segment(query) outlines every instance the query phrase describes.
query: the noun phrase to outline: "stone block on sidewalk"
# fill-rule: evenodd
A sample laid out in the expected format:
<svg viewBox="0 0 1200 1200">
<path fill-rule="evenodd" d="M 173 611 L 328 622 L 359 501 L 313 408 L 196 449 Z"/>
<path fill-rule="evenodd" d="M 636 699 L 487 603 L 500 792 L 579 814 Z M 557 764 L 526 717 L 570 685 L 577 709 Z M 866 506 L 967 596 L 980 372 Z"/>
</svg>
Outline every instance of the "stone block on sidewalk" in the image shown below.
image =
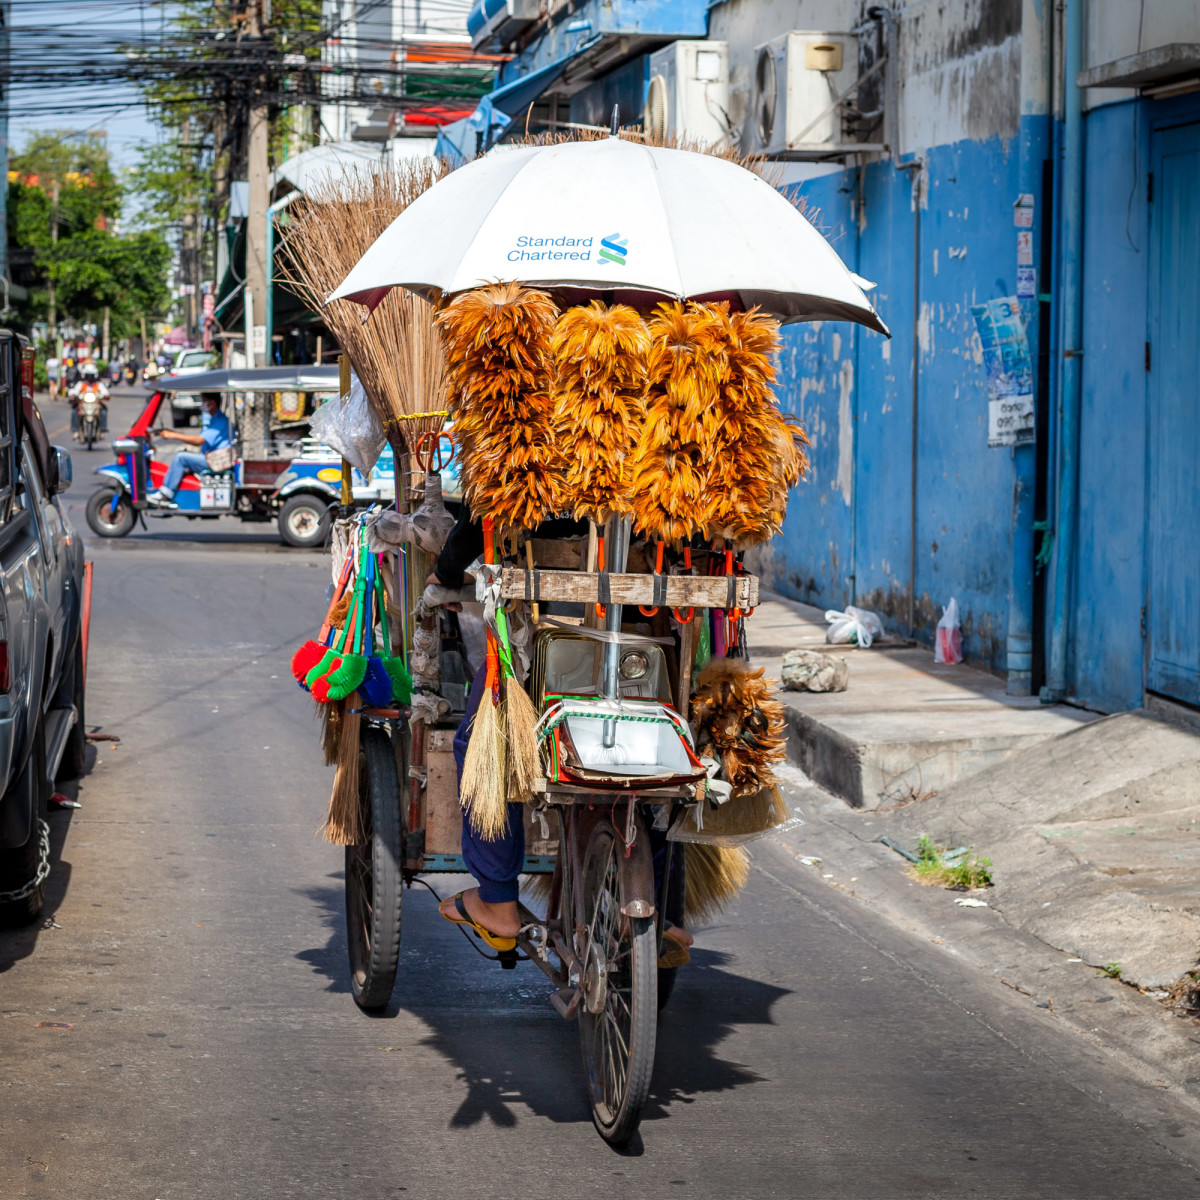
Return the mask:
<svg viewBox="0 0 1200 1200">
<path fill-rule="evenodd" d="M 805 649 L 795 649 L 783 654 L 781 671 L 781 683 L 785 690 L 816 692 L 845 692 L 848 682 L 848 663 L 845 658 Z"/>
</svg>

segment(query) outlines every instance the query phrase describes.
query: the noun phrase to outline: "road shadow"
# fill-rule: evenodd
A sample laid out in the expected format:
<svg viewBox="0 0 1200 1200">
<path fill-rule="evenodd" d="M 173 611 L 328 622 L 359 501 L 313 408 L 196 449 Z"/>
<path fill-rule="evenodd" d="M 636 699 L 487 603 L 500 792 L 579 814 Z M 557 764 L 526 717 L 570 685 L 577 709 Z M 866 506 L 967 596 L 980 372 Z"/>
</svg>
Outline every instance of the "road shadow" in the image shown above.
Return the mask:
<svg viewBox="0 0 1200 1200">
<path fill-rule="evenodd" d="M 404 891 L 402 943 L 395 990 L 383 1018 L 409 1012 L 430 1031 L 421 1041 L 453 1065 L 466 1093 L 449 1122 L 450 1128 L 468 1128 L 487 1121 L 499 1127 L 516 1127 L 522 1109 L 553 1122 L 590 1124 L 577 1024 L 563 1020 L 549 1004 L 550 982 L 530 963 L 508 972 L 479 956 L 463 935 L 439 918 L 434 897 L 418 886 Z M 789 991 L 734 972 L 729 955 L 697 948 L 688 967 L 681 968 L 673 997 L 659 1018 L 656 1066 L 643 1123 L 667 1119 L 675 1105 L 691 1103 L 703 1095 L 732 1091 L 765 1079 L 751 1067 L 722 1057 L 718 1049 L 738 1026 L 773 1024 L 772 1008 Z M 330 929 L 327 944 L 297 954 L 328 982 L 328 991 L 349 992 L 344 903 L 340 886 L 311 888 L 301 893 L 322 907 Z M 444 893 L 462 885 L 445 882 Z"/>
</svg>

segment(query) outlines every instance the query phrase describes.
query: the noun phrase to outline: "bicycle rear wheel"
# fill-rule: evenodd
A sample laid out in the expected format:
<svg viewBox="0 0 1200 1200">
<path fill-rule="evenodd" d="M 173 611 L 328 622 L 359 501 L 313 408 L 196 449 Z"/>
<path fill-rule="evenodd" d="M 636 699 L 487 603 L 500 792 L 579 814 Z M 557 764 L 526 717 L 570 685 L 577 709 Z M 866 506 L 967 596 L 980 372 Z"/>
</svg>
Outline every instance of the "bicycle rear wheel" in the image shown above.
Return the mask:
<svg viewBox="0 0 1200 1200">
<path fill-rule="evenodd" d="M 369 1012 L 386 1007 L 395 983 L 401 931 L 402 881 L 401 867 L 403 860 L 400 800 L 396 758 L 387 736 L 378 729 L 366 728 L 362 735 L 359 783 L 360 811 L 364 837 L 359 844 L 345 847 L 345 886 L 348 942 L 352 994 L 359 1007 Z"/>
<path fill-rule="evenodd" d="M 657 958 L 655 920 L 651 917 L 633 918 L 621 912 L 633 897 L 625 895 L 619 860 L 625 849 L 611 822 L 602 818 L 593 829 L 585 855 L 580 896 L 587 941 L 583 947 L 583 998 L 579 1019 L 584 1064 L 594 1124 L 603 1138 L 617 1147 L 626 1144 L 638 1127 L 650 1085 L 656 1046 L 657 1002 Z M 634 853 L 648 854 L 645 830 L 641 831 Z"/>
</svg>

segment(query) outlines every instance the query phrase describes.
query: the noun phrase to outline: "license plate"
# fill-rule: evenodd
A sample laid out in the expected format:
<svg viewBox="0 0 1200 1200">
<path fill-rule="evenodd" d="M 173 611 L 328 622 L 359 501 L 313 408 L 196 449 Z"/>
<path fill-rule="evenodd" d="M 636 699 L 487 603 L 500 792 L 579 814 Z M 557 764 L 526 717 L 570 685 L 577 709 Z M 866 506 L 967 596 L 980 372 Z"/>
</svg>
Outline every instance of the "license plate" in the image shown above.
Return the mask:
<svg viewBox="0 0 1200 1200">
<path fill-rule="evenodd" d="M 200 491 L 200 509 L 227 509 L 231 507 L 231 498 L 232 488 L 228 486 L 201 486 Z"/>
</svg>

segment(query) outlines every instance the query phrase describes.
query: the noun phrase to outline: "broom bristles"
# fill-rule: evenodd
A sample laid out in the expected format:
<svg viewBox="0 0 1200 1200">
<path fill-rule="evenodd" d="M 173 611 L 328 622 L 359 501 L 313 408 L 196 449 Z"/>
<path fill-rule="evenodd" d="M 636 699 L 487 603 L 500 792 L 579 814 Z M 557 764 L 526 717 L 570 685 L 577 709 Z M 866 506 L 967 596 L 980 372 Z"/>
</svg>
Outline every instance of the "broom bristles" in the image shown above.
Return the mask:
<svg viewBox="0 0 1200 1200">
<path fill-rule="evenodd" d="M 538 717 L 533 702 L 517 680 L 510 678 L 505 683 L 508 784 L 510 800 L 523 802 L 532 792 L 539 774 L 539 759 L 536 732 Z"/>
<path fill-rule="evenodd" d="M 503 705 L 493 705 L 490 692 L 484 695 L 473 721 L 464 763 L 460 791 L 460 799 L 473 829 L 486 840 L 495 840 L 504 835 L 508 827 L 504 752 Z"/>
<path fill-rule="evenodd" d="M 325 841 L 337 845 L 345 846 L 358 844 L 362 839 L 359 792 L 359 738 L 361 721 L 357 693 L 349 696 L 342 715 L 337 754 L 337 767 L 327 815 L 322 834 Z"/>
<path fill-rule="evenodd" d="M 706 923 L 716 918 L 736 897 L 745 886 L 749 875 L 749 855 L 745 848 L 738 846 L 730 847 L 707 844 L 687 843 L 685 849 L 685 924 L 689 926 Z"/>
<path fill-rule="evenodd" d="M 326 306 L 325 301 L 394 218 L 447 171 L 445 164 L 433 159 L 410 160 L 390 171 L 346 169 L 341 176 L 327 179 L 293 207 L 287 235 L 280 249 L 281 278 L 327 323 L 350 360 L 386 433 L 393 442 L 399 437 L 412 450 L 421 432 L 441 428 L 442 418 L 406 422 L 401 416 L 445 410 L 448 396 L 445 357 L 430 302 L 396 287 L 364 323 L 359 305 L 342 299 Z"/>
<path fill-rule="evenodd" d="M 343 702 L 316 703 L 317 715 L 321 723 L 321 742 L 324 765 L 333 765 L 337 762 L 343 715 Z"/>
</svg>

